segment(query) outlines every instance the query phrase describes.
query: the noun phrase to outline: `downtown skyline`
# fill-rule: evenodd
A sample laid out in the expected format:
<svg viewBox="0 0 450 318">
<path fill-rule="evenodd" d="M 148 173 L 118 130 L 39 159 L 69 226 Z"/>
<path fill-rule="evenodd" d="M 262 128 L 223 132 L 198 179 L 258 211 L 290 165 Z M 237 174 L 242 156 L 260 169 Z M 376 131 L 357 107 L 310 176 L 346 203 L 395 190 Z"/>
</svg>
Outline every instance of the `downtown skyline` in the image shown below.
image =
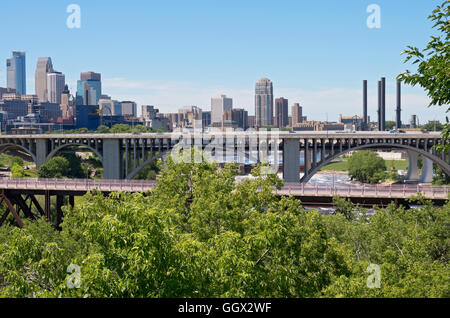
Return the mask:
<svg viewBox="0 0 450 318">
<path fill-rule="evenodd" d="M 223 95 L 233 98 L 234 107 L 247 109 L 254 116 L 254 85 L 259 78 L 268 77 L 273 83 L 274 98 L 284 97 L 289 100 L 289 107 L 298 102 L 311 119 L 336 121 L 339 115 L 362 115 L 362 79 L 368 79 L 368 113 L 372 121 L 376 120 L 377 98 L 377 79 L 386 76 L 386 121 L 395 119 L 395 76 L 412 66 L 403 63 L 401 52 L 408 45 L 425 46 L 432 26 L 426 17 L 435 5 L 434 0 L 427 3 L 399 1 L 395 4 L 384 1 L 376 1 L 382 9 L 382 29 L 368 29 L 366 24 L 368 1 L 355 1 L 351 4 L 337 5 L 325 0 L 324 10 L 315 5 L 285 1 L 278 6 L 263 1 L 252 15 L 249 4 L 238 5 L 234 1 L 227 7 L 198 1 L 191 2 L 193 7 L 180 16 L 180 10 L 172 13 L 179 21 L 170 20 L 175 25 L 162 21 L 171 12 L 164 4 L 153 4 L 153 10 L 136 10 L 147 8 L 147 4 L 137 1 L 129 9 L 117 3 L 107 5 L 107 11 L 99 4 L 77 1 L 82 11 L 81 29 L 68 29 L 65 25 L 67 1 L 57 5 L 49 2 L 41 8 L 31 2 L 24 1 L 31 7 L 36 6 L 37 12 L 45 11 L 44 17 L 52 18 L 36 25 L 34 31 L 12 30 L 14 36 L 0 45 L 0 87 L 6 87 L 5 61 L 13 50 L 25 51 L 27 55 L 27 93 L 34 93 L 34 74 L 38 57 L 49 56 L 64 75 L 72 93 L 76 92 L 76 83 L 81 72 L 90 71 L 101 73 L 103 92 L 119 100 L 132 100 L 140 104 L 156 105 L 163 112 L 172 112 L 186 105 L 194 105 L 209 111 L 211 97 Z M 411 114 L 417 114 L 421 122 L 434 119 L 445 120 L 444 109 L 437 107 L 427 109 L 429 100 L 421 88 L 403 86 L 402 121 L 407 122 Z M 250 47 L 263 38 L 257 27 L 244 25 L 248 21 L 254 23 L 256 12 L 270 22 L 263 28 L 270 43 L 264 52 Z M 34 43 L 33 32 L 46 32 L 64 41 Z M 13 13 L 21 8 L 16 4 L 7 1 L 1 6 Z M 146 17 L 150 19 L 138 29 L 132 19 Z M 119 10 L 122 17 L 121 32 L 112 21 L 120 16 Z M 227 28 L 220 24 L 228 16 L 234 23 Z M 10 15 L 2 15 L 1 26 L 8 22 Z M 210 26 L 191 19 L 202 17 Z M 190 42 L 180 37 L 191 31 Z M 163 32 L 158 35 L 154 28 L 157 24 Z M 87 48 L 76 43 L 86 39 Z M 178 36 L 174 27 L 185 25 L 185 30 L 178 29 Z M 215 31 L 223 41 L 213 38 Z M 285 41 L 285 45 L 279 47 L 279 41 Z M 289 9 L 297 9 L 297 16 Z M 182 3 L 176 2 L 178 6 L 186 7 Z M 408 2 L 408 12 L 403 10 Z M 306 16 L 305 11 L 310 13 L 311 17 Z M 184 64 L 180 57 L 185 56 Z M 109 14 L 113 19 L 106 19 Z"/>
</svg>

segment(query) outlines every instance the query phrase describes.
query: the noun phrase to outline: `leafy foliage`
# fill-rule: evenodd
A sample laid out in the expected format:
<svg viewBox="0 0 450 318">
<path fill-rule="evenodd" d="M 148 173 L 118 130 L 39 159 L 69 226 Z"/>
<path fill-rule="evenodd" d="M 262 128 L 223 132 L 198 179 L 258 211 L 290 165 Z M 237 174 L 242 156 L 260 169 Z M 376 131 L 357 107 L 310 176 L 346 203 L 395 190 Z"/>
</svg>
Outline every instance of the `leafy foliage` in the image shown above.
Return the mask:
<svg viewBox="0 0 450 318">
<path fill-rule="evenodd" d="M 425 89 L 431 99 L 430 106 L 438 105 L 448 107 L 446 112 L 450 111 L 450 72 L 450 23 L 449 19 L 450 13 L 450 0 L 446 0 L 436 8 L 428 18 L 434 22 L 433 28 L 439 31 L 439 36 L 431 36 L 431 39 L 425 49 L 420 50 L 416 47 L 410 46 L 401 54 L 406 54 L 405 63 L 412 60 L 412 64 L 417 65 L 417 72 L 413 73 L 409 70 L 399 75 L 399 79 L 406 83 L 414 86 L 419 85 Z M 443 132 L 444 139 L 450 140 L 450 124 L 447 116 Z M 436 148 L 450 150 L 450 144 L 445 145 L 438 145 Z"/>
<path fill-rule="evenodd" d="M 0 296 L 7 297 L 446 297 L 450 296 L 448 278 L 450 207 L 436 208 L 425 202 L 423 208 L 409 211 L 391 206 L 369 219 L 354 217 L 355 208 L 347 201 L 335 198 L 340 214 L 324 216 L 315 211 L 306 211 L 296 199 L 276 196 L 272 190 L 282 187 L 282 181 L 275 175 L 263 176 L 261 167 L 254 168 L 252 178 L 235 184 L 236 166 L 231 164 L 220 167 L 217 163 L 204 161 L 200 163 L 174 162 L 170 156 L 164 163 L 159 163 L 160 170 L 157 187 L 147 195 L 139 194 L 113 193 L 108 198 L 99 193 L 87 194 L 75 208 L 66 208 L 61 231 L 55 231 L 45 220 L 27 221 L 24 230 L 8 225 L 0 228 Z M 367 275 L 365 271 L 369 263 L 379 264 L 382 270 L 382 289 L 369 289 L 366 285 Z M 71 274 L 66 271 L 71 263 L 81 267 L 81 288 L 68 288 L 67 282 Z M 185 159 L 203 155 L 194 151 L 180 154 Z"/>
<path fill-rule="evenodd" d="M 11 167 L 11 174 L 12 178 L 24 178 L 26 175 L 24 170 L 22 166 L 16 163 Z"/>
<path fill-rule="evenodd" d="M 371 151 L 358 151 L 351 156 L 348 160 L 348 171 L 350 176 L 355 180 L 365 183 L 377 183 L 387 178 L 385 161 L 375 153 Z"/>
<path fill-rule="evenodd" d="M 39 178 L 60 178 L 69 177 L 70 166 L 69 162 L 65 157 L 57 156 L 58 157 L 54 157 L 44 164 L 38 169 L 38 174 Z"/>
</svg>

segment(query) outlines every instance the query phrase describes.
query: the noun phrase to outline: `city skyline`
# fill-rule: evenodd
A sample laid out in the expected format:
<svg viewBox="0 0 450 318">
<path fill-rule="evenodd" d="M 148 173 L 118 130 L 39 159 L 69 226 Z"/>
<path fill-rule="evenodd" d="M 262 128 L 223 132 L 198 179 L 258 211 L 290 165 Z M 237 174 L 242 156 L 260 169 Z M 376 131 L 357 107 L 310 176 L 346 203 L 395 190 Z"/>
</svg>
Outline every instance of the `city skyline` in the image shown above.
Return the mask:
<svg viewBox="0 0 450 318">
<path fill-rule="evenodd" d="M 27 93 L 33 93 L 34 83 L 33 75 L 38 56 L 49 56 L 59 65 L 57 69 L 64 74 L 72 94 L 76 92 L 76 82 L 80 73 L 89 70 L 103 74 L 102 91 L 118 100 L 133 100 L 139 105 L 147 104 L 156 106 L 163 112 L 173 112 L 186 105 L 195 105 L 208 111 L 211 97 L 225 94 L 234 100 L 234 107 L 247 109 L 254 116 L 254 84 L 259 78 L 268 77 L 274 84 L 274 99 L 283 96 L 290 101 L 289 107 L 298 102 L 311 119 L 336 121 L 339 115 L 362 115 L 362 97 L 361 80 L 368 79 L 368 115 L 373 119 L 377 118 L 377 79 L 386 76 L 386 120 L 395 120 L 395 75 L 411 67 L 403 62 L 401 52 L 408 45 L 425 46 L 432 25 L 426 18 L 438 1 L 423 3 L 377 1 L 382 10 L 382 29 L 369 29 L 366 25 L 368 1 L 361 1 L 336 5 L 331 1 L 325 1 L 323 11 L 316 5 L 286 1 L 278 6 L 263 1 L 256 11 L 272 22 L 267 25 L 267 36 L 287 40 L 288 44 L 280 53 L 276 44 L 267 48 L 267 52 L 248 48 L 263 36 L 258 34 L 254 40 L 248 36 L 257 35 L 257 28 L 248 27 L 256 18 L 249 3 L 239 6 L 233 2 L 226 6 L 196 1 L 172 27 L 162 20 L 171 12 L 165 4 L 154 4 L 153 10 L 144 10 L 148 4 L 137 1 L 130 10 L 117 3 L 108 4 L 108 10 L 102 10 L 102 5 L 79 1 L 82 12 L 82 29 L 68 29 L 65 25 L 67 3 L 45 6 L 45 17 L 51 18 L 34 27 L 33 31 L 12 30 L 14 39 L 8 39 L 8 47 L 1 45 L 0 57 L 4 62 L 14 49 L 27 52 Z M 402 91 L 402 120 L 407 121 L 411 114 L 417 114 L 421 123 L 435 119 L 443 121 L 445 117 L 442 107 L 427 108 L 429 100 L 422 89 L 403 86 Z M 194 16 L 206 16 L 212 30 L 201 29 L 199 22 L 189 22 L 181 33 L 203 30 L 193 36 L 190 44 L 175 34 L 175 28 Z M 35 32 L 44 32 L 66 40 L 43 44 L 31 38 Z M 1 5 L 10 12 L 0 24 L 6 23 L 20 7 L 8 2 Z M 214 31 L 219 32 L 231 48 L 224 51 L 215 50 L 224 47 L 212 36 Z M 115 32 L 114 19 L 106 19 L 109 15 L 117 19 L 121 10 L 123 14 L 122 32 Z M 228 30 L 217 23 L 232 13 L 234 23 Z M 152 18 L 139 29 L 130 20 L 147 16 Z M 6 87 L 5 62 L 0 63 L 0 87 Z M 170 43 L 152 31 L 157 24 L 171 40 Z M 151 37 L 150 44 L 136 43 L 136 36 L 144 37 L 146 31 Z M 116 49 L 108 51 L 98 49 L 107 42 Z M 39 13 L 43 13 L 43 9 L 31 2 L 25 2 Z M 71 44 L 83 40 L 87 41 L 88 48 Z M 180 66 L 179 54 L 184 54 L 188 62 Z M 208 45 L 212 46 L 207 58 L 202 50 Z M 161 47 L 157 52 L 144 48 Z M 207 13 L 219 19 L 215 23 Z M 301 44 L 292 42 L 297 36 Z M 138 14 L 136 8 L 144 9 Z M 407 4 L 408 12 L 403 11 Z M 180 14 L 173 12 L 175 18 Z M 285 34 L 277 31 L 287 30 Z M 25 25 L 32 23 L 24 20 Z M 177 2 L 178 6 L 187 6 Z"/>
</svg>

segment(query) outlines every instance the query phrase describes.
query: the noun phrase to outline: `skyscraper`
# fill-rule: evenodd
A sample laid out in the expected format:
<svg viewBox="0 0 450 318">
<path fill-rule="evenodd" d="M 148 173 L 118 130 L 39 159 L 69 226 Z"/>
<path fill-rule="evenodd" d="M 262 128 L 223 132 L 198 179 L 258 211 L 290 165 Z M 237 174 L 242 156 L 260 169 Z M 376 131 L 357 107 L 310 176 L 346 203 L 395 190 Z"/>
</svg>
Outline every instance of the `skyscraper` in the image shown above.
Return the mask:
<svg viewBox="0 0 450 318">
<path fill-rule="evenodd" d="M 292 127 L 294 127 L 303 122 L 302 114 L 302 108 L 299 103 L 294 103 L 294 105 L 292 107 Z"/>
<path fill-rule="evenodd" d="M 7 59 L 7 88 L 15 89 L 17 93 L 22 95 L 26 95 L 26 69 L 25 56 L 25 52 L 13 51 L 11 59 Z"/>
<path fill-rule="evenodd" d="M 273 86 L 271 81 L 266 78 L 262 78 L 256 83 L 255 88 L 255 107 L 256 127 L 269 126 L 273 125 Z"/>
<path fill-rule="evenodd" d="M 47 93 L 48 101 L 51 103 L 61 104 L 61 96 L 64 90 L 65 86 L 65 75 L 60 72 L 58 72 L 54 71 L 47 74 Z"/>
<path fill-rule="evenodd" d="M 288 108 L 288 100 L 282 97 L 275 100 L 275 126 L 280 128 L 283 127 L 287 127 L 289 123 Z"/>
<path fill-rule="evenodd" d="M 135 102 L 131 101 L 122 101 L 121 104 L 121 115 L 135 117 L 137 117 L 137 105 Z"/>
<path fill-rule="evenodd" d="M 224 112 L 227 110 L 231 110 L 232 108 L 232 98 L 227 98 L 226 95 L 220 95 L 219 97 L 215 98 L 211 98 L 211 122 L 212 124 L 217 123 L 222 123 L 223 119 Z"/>
<path fill-rule="evenodd" d="M 75 102 L 73 96 L 71 95 L 67 85 L 65 85 L 64 89 L 61 95 L 61 102 L 60 107 L 62 114 L 62 119 L 63 117 L 65 119 L 75 115 Z"/>
<path fill-rule="evenodd" d="M 101 80 L 101 74 L 93 72 L 85 72 L 81 73 L 80 80 L 77 81 L 77 96 L 76 100 L 78 105 L 98 105 L 99 100 L 100 100 L 102 95 Z"/>
<path fill-rule="evenodd" d="M 48 102 L 49 100 L 48 92 L 47 88 L 48 80 L 47 75 L 55 70 L 53 68 L 52 62 L 50 57 L 42 57 L 38 59 L 35 75 L 35 93 L 38 97 L 39 102 Z"/>
</svg>

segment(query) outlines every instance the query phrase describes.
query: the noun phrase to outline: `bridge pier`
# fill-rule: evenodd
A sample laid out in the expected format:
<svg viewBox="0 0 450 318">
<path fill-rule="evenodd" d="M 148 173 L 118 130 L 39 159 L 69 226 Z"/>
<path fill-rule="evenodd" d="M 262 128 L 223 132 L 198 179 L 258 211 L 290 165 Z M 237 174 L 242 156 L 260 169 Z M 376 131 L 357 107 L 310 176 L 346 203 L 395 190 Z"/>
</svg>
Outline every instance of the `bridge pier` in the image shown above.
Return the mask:
<svg viewBox="0 0 450 318">
<path fill-rule="evenodd" d="M 283 148 L 283 178 L 285 182 L 299 183 L 300 179 L 300 149 L 299 140 L 295 139 L 286 139 L 282 142 L 284 143 Z"/>
<path fill-rule="evenodd" d="M 433 179 L 433 164 L 432 160 L 429 159 L 423 156 L 422 155 L 423 163 L 422 173 L 419 181 L 422 183 L 431 183 Z"/>
<path fill-rule="evenodd" d="M 37 139 L 36 142 L 36 167 L 39 168 L 44 164 L 45 164 L 47 160 L 48 148 L 48 140 L 46 139 Z"/>
<path fill-rule="evenodd" d="M 123 174 L 122 169 L 123 165 L 123 161 L 121 149 L 121 143 L 120 145 L 121 140 L 117 139 L 105 139 L 103 145 L 103 159 L 104 179 L 123 179 Z"/>
<path fill-rule="evenodd" d="M 411 151 L 407 151 L 408 159 L 408 170 L 406 178 L 406 181 L 418 181 L 419 179 L 418 168 L 417 163 L 418 165 L 418 154 L 415 152 Z"/>
</svg>

